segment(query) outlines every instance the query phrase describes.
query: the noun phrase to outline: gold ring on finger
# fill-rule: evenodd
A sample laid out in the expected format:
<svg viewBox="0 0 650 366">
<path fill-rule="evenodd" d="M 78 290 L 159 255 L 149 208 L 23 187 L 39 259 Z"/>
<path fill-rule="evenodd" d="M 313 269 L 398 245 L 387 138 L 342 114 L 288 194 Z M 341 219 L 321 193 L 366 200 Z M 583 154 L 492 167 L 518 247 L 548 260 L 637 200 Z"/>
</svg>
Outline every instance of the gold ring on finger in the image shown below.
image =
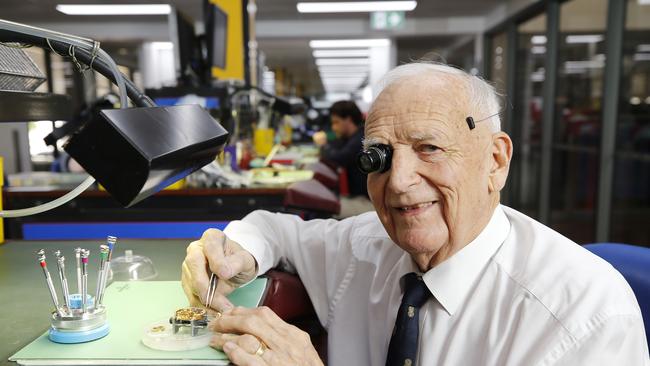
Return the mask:
<svg viewBox="0 0 650 366">
<path fill-rule="evenodd" d="M 258 356 L 262 357 L 262 356 L 266 351 L 268 348 L 264 342 L 260 340 L 259 341 L 260 344 L 257 350 L 255 351 L 255 355 Z"/>
</svg>

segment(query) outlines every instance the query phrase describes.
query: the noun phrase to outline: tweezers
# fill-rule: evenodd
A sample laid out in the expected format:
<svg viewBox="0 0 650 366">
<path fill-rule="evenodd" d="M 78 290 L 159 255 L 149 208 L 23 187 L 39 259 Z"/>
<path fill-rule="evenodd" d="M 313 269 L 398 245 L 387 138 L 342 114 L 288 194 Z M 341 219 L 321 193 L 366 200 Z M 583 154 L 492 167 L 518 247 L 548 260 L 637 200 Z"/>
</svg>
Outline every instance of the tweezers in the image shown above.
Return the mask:
<svg viewBox="0 0 650 366">
<path fill-rule="evenodd" d="M 209 307 L 213 300 L 216 290 L 218 277 L 213 273 L 211 271 L 210 282 L 206 293 L 205 300 L 205 304 L 208 308 Z"/>
</svg>

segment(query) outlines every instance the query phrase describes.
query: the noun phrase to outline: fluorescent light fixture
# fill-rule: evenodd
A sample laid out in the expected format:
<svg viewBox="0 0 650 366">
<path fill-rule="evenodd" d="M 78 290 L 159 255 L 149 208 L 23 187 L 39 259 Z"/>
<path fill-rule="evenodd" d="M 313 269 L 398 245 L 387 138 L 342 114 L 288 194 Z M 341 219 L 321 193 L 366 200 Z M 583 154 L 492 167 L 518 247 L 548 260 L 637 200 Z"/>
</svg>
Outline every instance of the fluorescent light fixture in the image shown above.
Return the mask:
<svg viewBox="0 0 650 366">
<path fill-rule="evenodd" d="M 543 82 L 545 79 L 545 72 L 543 69 L 533 72 L 530 76 L 530 80 L 533 82 Z"/>
<path fill-rule="evenodd" d="M 356 89 L 352 88 L 325 88 L 326 93 L 350 93 L 354 91 Z M 348 98 L 344 98 L 346 99 L 350 99 L 349 96 Z"/>
<path fill-rule="evenodd" d="M 547 40 L 547 37 L 543 35 L 537 35 L 531 37 L 531 43 L 540 45 L 541 44 L 546 44 Z"/>
<path fill-rule="evenodd" d="M 326 90 L 332 90 L 336 89 L 341 90 L 354 90 L 359 88 L 361 84 L 328 84 L 324 83 L 323 86 Z"/>
<path fill-rule="evenodd" d="M 633 60 L 636 61 L 650 61 L 650 53 L 635 53 L 633 57 Z"/>
<path fill-rule="evenodd" d="M 638 0 L 638 4 L 641 5 L 650 5 L 650 0 Z"/>
<path fill-rule="evenodd" d="M 325 79 L 356 78 L 361 78 L 361 81 L 362 80 L 366 79 L 367 75 L 368 74 L 360 73 L 350 73 L 346 74 L 340 73 L 321 73 L 320 76 L 321 79 Z"/>
<path fill-rule="evenodd" d="M 167 4 L 106 4 L 102 5 L 94 4 L 60 4 L 56 6 L 57 10 L 68 15 L 165 15 L 171 13 L 171 6 Z"/>
<path fill-rule="evenodd" d="M 354 2 L 301 2 L 297 3 L 297 10 L 301 13 L 330 13 L 353 12 L 367 12 L 390 11 L 413 11 L 417 5 L 417 1 L 356 1 Z"/>
<path fill-rule="evenodd" d="M 637 46 L 637 52 L 650 52 L 650 44 L 640 44 L 638 45 Z"/>
<path fill-rule="evenodd" d="M 311 48 L 356 48 L 379 47 L 386 47 L 390 46 L 390 39 L 340 39 L 338 40 L 311 40 L 309 44 Z"/>
<path fill-rule="evenodd" d="M 324 50 L 314 50 L 313 53 L 314 58 L 340 57 L 369 57 L 370 53 L 369 49 L 340 49 Z"/>
<path fill-rule="evenodd" d="M 174 47 L 173 43 L 171 42 L 151 42 L 151 47 L 156 50 L 172 50 Z"/>
<path fill-rule="evenodd" d="M 323 85 L 328 86 L 356 86 L 360 85 L 363 81 L 363 79 L 359 80 L 351 80 L 347 81 L 343 80 L 334 80 L 324 79 L 326 80 L 322 80 Z"/>
<path fill-rule="evenodd" d="M 546 47 L 544 46 L 533 46 L 531 49 L 531 53 L 534 54 L 545 54 L 546 52 Z"/>
<path fill-rule="evenodd" d="M 566 37 L 566 43 L 570 44 L 589 43 L 597 43 L 603 41 L 604 37 L 603 35 L 570 35 Z"/>
<path fill-rule="evenodd" d="M 371 61 L 367 58 L 327 58 L 323 59 L 316 59 L 315 61 L 316 65 L 320 66 L 335 65 L 341 65 L 339 66 L 348 65 L 369 65 Z"/>
<path fill-rule="evenodd" d="M 322 82 L 325 84 L 358 84 L 362 83 L 365 79 L 366 78 L 357 78 L 353 79 L 347 78 L 335 78 L 330 77 L 326 78 L 321 78 Z"/>
<path fill-rule="evenodd" d="M 349 72 L 347 73 L 356 72 L 369 72 L 369 65 L 357 65 L 347 66 L 327 65 L 323 66 L 318 66 L 319 72 Z"/>
<path fill-rule="evenodd" d="M 329 75 L 343 77 L 355 77 L 353 76 L 362 77 L 366 77 L 368 73 L 369 72 L 367 70 L 361 71 L 352 70 L 354 71 L 321 71 L 318 73 L 322 76 Z"/>
<path fill-rule="evenodd" d="M 566 61 L 564 65 L 566 69 L 592 69 L 603 68 L 605 64 L 606 63 L 602 60 L 591 60 L 587 61 Z"/>
<path fill-rule="evenodd" d="M 350 94 L 348 93 L 332 93 L 328 92 L 325 96 L 325 99 L 328 101 L 332 101 L 345 100 L 350 99 Z"/>
</svg>

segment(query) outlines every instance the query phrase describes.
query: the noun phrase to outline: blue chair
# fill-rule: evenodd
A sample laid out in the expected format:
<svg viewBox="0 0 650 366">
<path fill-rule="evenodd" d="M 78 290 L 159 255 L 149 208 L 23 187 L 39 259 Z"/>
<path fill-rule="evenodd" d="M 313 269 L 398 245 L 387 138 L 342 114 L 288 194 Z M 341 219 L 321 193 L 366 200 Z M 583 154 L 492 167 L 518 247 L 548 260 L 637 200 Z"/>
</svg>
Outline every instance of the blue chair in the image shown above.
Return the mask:
<svg viewBox="0 0 650 366">
<path fill-rule="evenodd" d="M 598 243 L 594 244 L 588 244 L 583 247 L 602 258 L 608 262 L 622 274 L 629 284 L 634 292 L 639 304 L 642 314 L 644 322 L 646 334 L 648 338 L 650 348 L 650 248 L 617 243 Z"/>
</svg>

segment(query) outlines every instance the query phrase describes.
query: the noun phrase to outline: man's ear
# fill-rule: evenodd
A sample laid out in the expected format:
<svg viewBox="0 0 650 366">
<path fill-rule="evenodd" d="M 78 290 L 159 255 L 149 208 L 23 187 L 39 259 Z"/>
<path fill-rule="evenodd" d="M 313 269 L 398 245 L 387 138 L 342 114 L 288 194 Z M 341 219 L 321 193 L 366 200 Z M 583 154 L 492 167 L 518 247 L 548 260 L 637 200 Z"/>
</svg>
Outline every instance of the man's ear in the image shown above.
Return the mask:
<svg viewBox="0 0 650 366">
<path fill-rule="evenodd" d="M 490 193 L 501 191 L 505 185 L 509 170 L 510 162 L 512 157 L 513 145 L 512 141 L 508 135 L 504 132 L 498 132 L 492 135 L 492 165 L 490 170 L 489 183 L 489 189 Z"/>
</svg>

